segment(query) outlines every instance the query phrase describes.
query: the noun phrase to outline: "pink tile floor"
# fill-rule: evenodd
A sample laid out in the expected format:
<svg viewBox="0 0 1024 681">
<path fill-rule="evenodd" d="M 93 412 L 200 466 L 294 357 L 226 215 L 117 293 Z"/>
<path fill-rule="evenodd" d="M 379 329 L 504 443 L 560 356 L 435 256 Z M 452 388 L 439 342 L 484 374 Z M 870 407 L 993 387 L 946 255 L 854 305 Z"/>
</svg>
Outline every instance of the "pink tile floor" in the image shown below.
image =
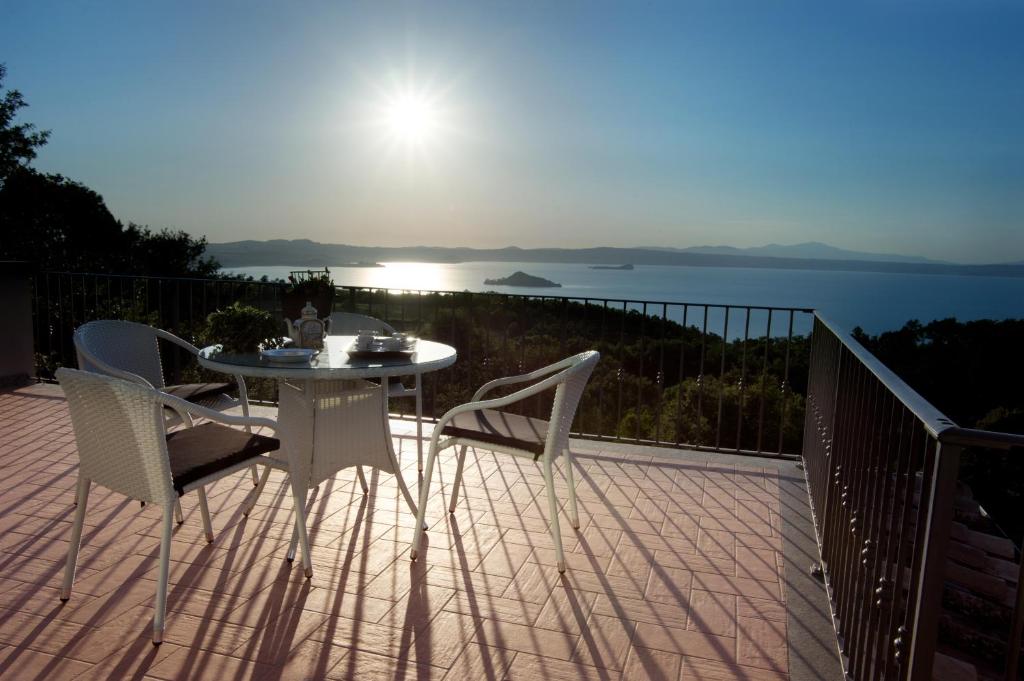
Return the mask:
<svg viewBox="0 0 1024 681">
<path fill-rule="evenodd" d="M 182 499 L 186 522 L 175 530 L 165 642 L 157 648 L 149 641 L 160 529 L 159 510 L 93 486 L 72 600 L 63 605 L 58 599 L 72 516 L 77 460 L 71 427 L 59 387 L 42 385 L 0 394 L 0 679 L 380 679 L 633 679 L 781 681 L 789 676 L 778 473 L 770 464 L 751 458 L 749 465 L 718 463 L 714 454 L 672 458 L 672 452 L 589 442 L 574 443 L 582 530 L 574 531 L 563 513 L 562 532 L 569 570 L 557 573 L 539 465 L 482 450 L 470 452 L 457 514 L 445 512 L 454 468 L 453 449 L 443 455 L 426 516 L 431 525 L 424 554 L 415 564 L 407 558 L 414 520 L 399 497 L 393 475 L 373 474 L 368 495 L 362 495 L 351 468 L 320 489 L 309 520 L 314 574 L 311 580 L 283 559 L 291 529 L 291 502 L 280 474 L 275 474 L 250 518 L 241 516 L 240 504 L 253 487 L 247 472 L 226 479 L 208 490 L 217 541 L 205 542 L 194 494 Z M 416 481 L 415 446 L 408 421 L 392 424 L 407 481 Z M 559 474 L 559 498 L 565 499 L 564 477 Z"/>
</svg>

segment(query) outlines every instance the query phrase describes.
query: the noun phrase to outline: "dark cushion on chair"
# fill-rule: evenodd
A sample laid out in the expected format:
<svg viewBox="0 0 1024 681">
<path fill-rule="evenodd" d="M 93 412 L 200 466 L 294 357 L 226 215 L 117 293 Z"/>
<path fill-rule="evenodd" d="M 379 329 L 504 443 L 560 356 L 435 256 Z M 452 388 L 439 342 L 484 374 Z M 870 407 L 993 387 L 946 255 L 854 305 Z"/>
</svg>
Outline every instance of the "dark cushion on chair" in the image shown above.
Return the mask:
<svg viewBox="0 0 1024 681">
<path fill-rule="evenodd" d="M 165 386 L 162 391 L 190 402 L 197 403 L 206 398 L 226 393 L 232 388 L 232 384 L 226 383 L 200 383 L 196 384 L 185 384 Z"/>
<path fill-rule="evenodd" d="M 445 436 L 472 439 L 491 444 L 508 446 L 532 452 L 537 456 L 543 453 L 548 429 L 548 422 L 541 420 L 500 411 L 487 409 L 457 414 L 441 431 Z"/>
<path fill-rule="evenodd" d="M 185 487 L 199 479 L 226 469 L 250 459 L 256 459 L 262 454 L 279 449 L 280 443 L 278 439 L 244 432 L 221 424 L 208 422 L 191 428 L 187 428 L 170 433 L 166 437 L 174 488 L 181 496 Z"/>
</svg>

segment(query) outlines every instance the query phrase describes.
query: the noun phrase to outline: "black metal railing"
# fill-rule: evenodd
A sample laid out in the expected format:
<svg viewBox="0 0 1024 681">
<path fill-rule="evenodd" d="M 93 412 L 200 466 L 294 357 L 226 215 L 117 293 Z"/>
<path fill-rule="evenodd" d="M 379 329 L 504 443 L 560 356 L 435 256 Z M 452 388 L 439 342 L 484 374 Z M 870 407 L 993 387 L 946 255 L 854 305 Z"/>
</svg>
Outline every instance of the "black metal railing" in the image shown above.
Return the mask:
<svg viewBox="0 0 1024 681">
<path fill-rule="evenodd" d="M 491 378 L 520 373 L 583 350 L 597 348 L 603 357 L 583 397 L 574 426 L 575 434 L 596 439 L 795 458 L 801 450 L 812 310 L 808 309 L 445 291 L 417 291 L 337 287 L 333 308 L 379 317 L 400 330 L 454 345 L 460 357 L 452 368 L 424 377 L 424 412 L 435 419 L 452 406 L 469 400 L 476 388 Z M 77 325 L 98 318 L 126 318 L 157 325 L 198 344 L 204 342 L 203 327 L 208 313 L 238 300 L 281 316 L 283 283 L 46 272 L 37 276 L 34 308 L 40 375 L 44 377 L 58 365 L 75 365 L 71 336 Z M 544 417 L 550 405 L 541 398 L 520 406 L 524 413 Z M 194 370 L 177 354 L 164 361 L 170 374 Z M 407 414 L 413 408 L 398 399 L 395 408 Z M 259 395 L 272 402 L 273 393 Z"/>
<path fill-rule="evenodd" d="M 821 551 L 842 650 L 850 677 L 859 681 L 878 679 L 930 680 L 937 652 L 1007 679 L 1017 679 L 1024 607 L 1020 555 L 990 521 L 983 545 L 1000 548 L 1017 562 L 1002 561 L 1015 575 L 978 573 L 989 578 L 974 580 L 966 571 L 997 565 L 995 557 L 962 541 L 973 531 L 958 514 L 985 520 L 964 507 L 965 490 L 958 484 L 962 448 L 975 448 L 975 455 L 990 456 L 1024 446 L 1024 436 L 961 429 L 940 413 L 836 325 L 816 315 L 813 332 L 804 439 L 804 458 Z M 971 645 L 972 630 L 985 640 Z"/>
</svg>

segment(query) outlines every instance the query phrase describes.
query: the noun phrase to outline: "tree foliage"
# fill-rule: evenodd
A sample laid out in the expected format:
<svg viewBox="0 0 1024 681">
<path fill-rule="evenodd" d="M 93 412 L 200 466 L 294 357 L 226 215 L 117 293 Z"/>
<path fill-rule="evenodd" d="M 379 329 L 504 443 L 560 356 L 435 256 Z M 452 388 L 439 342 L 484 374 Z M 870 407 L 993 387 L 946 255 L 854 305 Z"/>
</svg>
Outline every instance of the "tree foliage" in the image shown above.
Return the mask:
<svg viewBox="0 0 1024 681">
<path fill-rule="evenodd" d="M 951 318 L 931 322 L 925 325 L 916 320 L 909 321 L 901 329 L 872 336 L 866 334 L 858 327 L 852 333 L 857 340 L 926 399 L 958 424 L 965 427 L 987 427 L 995 431 L 1012 427 L 1012 412 L 1024 410 L 1024 363 L 1015 360 L 1024 344 L 1024 320 L 982 320 L 963 322 Z M 996 427 L 1000 420 L 996 409 L 1007 416 L 1007 425 Z"/>
<path fill-rule="evenodd" d="M 27 105 L 20 92 L 11 89 L 0 98 L 0 254 L 0 258 L 32 261 L 49 270 L 166 276 L 213 276 L 219 271 L 219 263 L 205 255 L 206 238 L 194 238 L 180 230 L 162 229 L 157 231 L 129 222 L 127 227 L 114 217 L 98 193 L 80 183 L 58 174 L 41 173 L 27 166 L 36 157 L 36 150 L 47 142 L 49 131 L 37 131 L 33 124 L 13 122 L 17 112 Z M 0 87 L 7 72 L 0 64 Z"/>
<path fill-rule="evenodd" d="M 50 131 L 38 131 L 32 123 L 15 124 L 14 120 L 19 110 L 28 106 L 19 90 L 10 90 L 0 97 L 0 186 L 2 186 L 8 176 L 17 169 L 24 166 L 35 158 L 37 148 L 45 144 L 49 136 Z M 6 72 L 5 64 L 0 64 L 0 88 L 2 88 Z"/>
</svg>

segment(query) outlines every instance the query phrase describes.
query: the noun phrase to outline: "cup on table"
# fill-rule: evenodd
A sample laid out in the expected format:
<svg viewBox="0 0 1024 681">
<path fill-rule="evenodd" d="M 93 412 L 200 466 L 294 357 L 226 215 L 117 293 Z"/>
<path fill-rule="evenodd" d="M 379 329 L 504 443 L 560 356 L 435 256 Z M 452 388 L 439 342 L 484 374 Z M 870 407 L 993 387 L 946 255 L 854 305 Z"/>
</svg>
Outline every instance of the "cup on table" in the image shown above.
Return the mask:
<svg viewBox="0 0 1024 681">
<path fill-rule="evenodd" d="M 356 342 L 359 349 L 369 349 L 374 341 L 375 333 L 373 330 L 359 330 L 357 333 Z"/>
</svg>

